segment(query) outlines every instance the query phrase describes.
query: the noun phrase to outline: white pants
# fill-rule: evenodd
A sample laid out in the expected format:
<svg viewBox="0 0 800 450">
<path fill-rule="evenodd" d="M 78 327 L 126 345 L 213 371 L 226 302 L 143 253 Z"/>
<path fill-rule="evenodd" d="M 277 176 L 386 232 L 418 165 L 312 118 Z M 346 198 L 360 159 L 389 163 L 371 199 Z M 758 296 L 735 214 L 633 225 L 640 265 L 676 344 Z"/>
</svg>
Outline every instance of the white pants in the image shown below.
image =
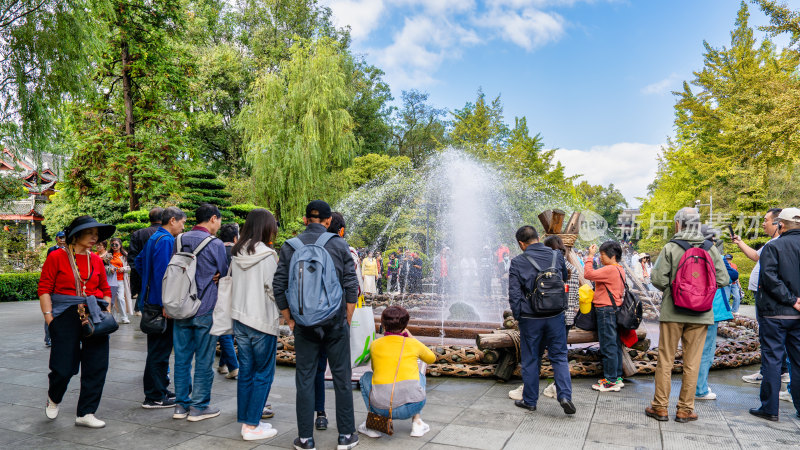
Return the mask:
<svg viewBox="0 0 800 450">
<path fill-rule="evenodd" d="M 376 281 L 376 276 L 364 276 L 364 292 L 373 294 L 377 292 Z"/>
<path fill-rule="evenodd" d="M 111 287 L 113 299 L 112 300 L 116 306 L 122 319 L 128 319 L 128 314 L 126 298 L 126 288 L 124 280 L 119 280 L 117 287 Z"/>
</svg>

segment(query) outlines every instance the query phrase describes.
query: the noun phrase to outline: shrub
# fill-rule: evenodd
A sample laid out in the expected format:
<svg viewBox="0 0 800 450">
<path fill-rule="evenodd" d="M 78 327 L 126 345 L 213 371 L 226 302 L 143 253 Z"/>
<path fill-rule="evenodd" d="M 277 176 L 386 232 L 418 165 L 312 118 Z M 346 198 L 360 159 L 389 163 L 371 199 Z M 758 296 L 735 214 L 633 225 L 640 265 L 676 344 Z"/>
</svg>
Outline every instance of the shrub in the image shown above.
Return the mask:
<svg viewBox="0 0 800 450">
<path fill-rule="evenodd" d="M 37 291 L 40 273 L 5 273 L 0 275 L 0 302 L 8 302 L 32 300 L 38 298 Z"/>
</svg>

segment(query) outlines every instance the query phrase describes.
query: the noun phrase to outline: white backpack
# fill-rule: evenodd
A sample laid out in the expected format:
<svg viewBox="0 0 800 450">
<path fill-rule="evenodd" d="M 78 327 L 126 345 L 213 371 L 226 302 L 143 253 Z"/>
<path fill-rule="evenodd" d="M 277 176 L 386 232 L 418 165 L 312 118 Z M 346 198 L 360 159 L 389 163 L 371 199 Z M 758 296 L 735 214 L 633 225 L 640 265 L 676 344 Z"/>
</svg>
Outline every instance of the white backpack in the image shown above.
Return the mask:
<svg viewBox="0 0 800 450">
<path fill-rule="evenodd" d="M 201 306 L 201 301 L 197 294 L 197 287 L 195 276 L 197 261 L 197 255 L 216 237 L 212 236 L 207 237 L 191 252 L 182 252 L 182 234 L 177 236 L 176 243 L 178 251 L 171 257 L 163 278 L 162 289 L 162 305 L 167 315 L 175 319 L 184 319 L 194 317 Z"/>
</svg>

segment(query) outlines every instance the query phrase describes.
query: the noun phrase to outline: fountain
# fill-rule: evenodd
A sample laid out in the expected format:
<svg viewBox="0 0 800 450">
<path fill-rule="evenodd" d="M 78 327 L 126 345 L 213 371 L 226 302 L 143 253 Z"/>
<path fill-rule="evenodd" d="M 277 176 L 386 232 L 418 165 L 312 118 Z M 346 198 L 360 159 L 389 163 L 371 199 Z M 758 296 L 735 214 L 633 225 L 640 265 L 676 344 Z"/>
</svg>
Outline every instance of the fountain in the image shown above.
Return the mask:
<svg viewBox="0 0 800 450">
<path fill-rule="evenodd" d="M 590 212 L 582 212 L 568 194 L 542 181 L 521 182 L 517 176 L 475 159 L 461 151 L 449 148 L 431 157 L 424 166 L 371 182 L 351 193 L 335 207 L 347 219 L 347 241 L 354 247 L 381 251 L 385 254 L 407 250 L 418 254 L 425 268 L 419 292 L 398 292 L 366 296 L 367 303 L 374 308 L 378 325 L 381 310 L 391 304 L 401 305 L 410 312 L 409 331 L 437 353 L 437 363 L 428 366 L 428 374 L 470 377 L 496 377 L 507 380 L 514 375 L 519 376 L 519 337 L 513 317 L 509 317 L 507 294 L 501 278 L 494 276 L 499 248 L 504 247 L 512 255 L 519 252 L 513 234 L 522 224 L 536 224 L 542 236 L 558 234 L 569 248 L 577 243 L 584 246 L 611 238 L 604 227 L 587 233 L 581 228 L 585 217 L 600 217 Z M 740 316 L 733 327 L 720 327 L 720 334 L 747 335 L 743 342 L 719 343 L 715 365 L 728 366 L 755 362 L 752 329 L 756 326 Z M 595 332 L 572 329 L 568 343 L 585 345 L 570 350 L 570 364 L 573 375 L 595 376 L 601 372 L 597 349 L 584 347 L 597 341 Z M 646 338 L 647 333 L 643 326 L 638 333 L 640 342 L 629 350 L 632 371 L 652 374 L 657 356 Z M 661 296 L 648 291 L 642 286 L 632 286 L 644 303 L 648 319 L 656 319 Z M 279 339 L 278 363 L 294 364 L 293 337 L 284 336 Z M 542 365 L 542 376 L 552 375 L 549 362 Z M 401 285 L 410 286 L 407 271 Z M 682 370 L 678 360 L 675 369 Z"/>
</svg>

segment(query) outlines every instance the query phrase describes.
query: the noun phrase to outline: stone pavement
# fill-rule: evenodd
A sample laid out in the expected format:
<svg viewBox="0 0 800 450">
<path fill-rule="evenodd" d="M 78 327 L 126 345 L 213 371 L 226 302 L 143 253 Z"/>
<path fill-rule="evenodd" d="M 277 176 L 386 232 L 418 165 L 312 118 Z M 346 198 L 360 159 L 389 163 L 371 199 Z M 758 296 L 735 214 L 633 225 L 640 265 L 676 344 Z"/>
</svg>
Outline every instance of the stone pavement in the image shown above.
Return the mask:
<svg viewBox="0 0 800 450">
<path fill-rule="evenodd" d="M 781 402 L 781 422 L 773 423 L 749 416 L 747 408 L 758 406 L 758 386 L 742 383 L 739 376 L 756 371 L 757 366 L 711 373 L 711 385 L 719 400 L 697 403 L 700 420 L 692 423 L 656 422 L 642 413 L 653 392 L 653 377 L 636 377 L 619 393 L 598 393 L 590 389 L 591 379 L 574 379 L 574 401 L 579 412 L 573 417 L 566 416 L 554 400 L 542 397 L 537 412 L 527 412 L 513 406 L 506 393 L 518 383 L 502 384 L 492 380 L 428 378 L 428 400 L 422 416 L 431 426 L 431 432 L 421 438 L 410 438 L 410 421 L 395 422 L 396 435 L 373 440 L 362 435 L 359 448 L 399 449 L 445 449 L 464 448 L 487 449 L 610 449 L 800 448 L 800 425 L 789 403 Z M 242 442 L 239 425 L 236 421 L 236 382 L 217 375 L 213 389 L 212 404 L 223 409 L 220 417 L 195 423 L 171 419 L 171 410 L 145 410 L 140 407 L 143 398 L 141 386 L 145 352 L 145 338 L 135 325 L 123 325 L 112 337 L 111 361 L 102 401 L 97 416 L 107 422 L 107 427 L 98 431 L 73 426 L 79 381 L 74 377 L 57 419 L 51 422 L 44 416 L 49 352 L 42 344 L 42 321 L 37 302 L 0 303 L 0 448 L 29 449 L 55 448 L 74 449 L 102 448 L 113 449 L 266 449 L 289 448 L 297 433 L 294 417 L 294 369 L 279 366 L 270 398 L 277 416 L 269 422 L 280 432 L 274 439 L 260 442 Z M 315 435 L 318 449 L 335 449 L 336 437 L 332 390 L 329 385 L 326 401 L 332 427 Z M 360 392 L 353 390 L 357 423 L 363 421 L 366 414 Z M 672 417 L 678 384 L 673 383 Z"/>
</svg>

